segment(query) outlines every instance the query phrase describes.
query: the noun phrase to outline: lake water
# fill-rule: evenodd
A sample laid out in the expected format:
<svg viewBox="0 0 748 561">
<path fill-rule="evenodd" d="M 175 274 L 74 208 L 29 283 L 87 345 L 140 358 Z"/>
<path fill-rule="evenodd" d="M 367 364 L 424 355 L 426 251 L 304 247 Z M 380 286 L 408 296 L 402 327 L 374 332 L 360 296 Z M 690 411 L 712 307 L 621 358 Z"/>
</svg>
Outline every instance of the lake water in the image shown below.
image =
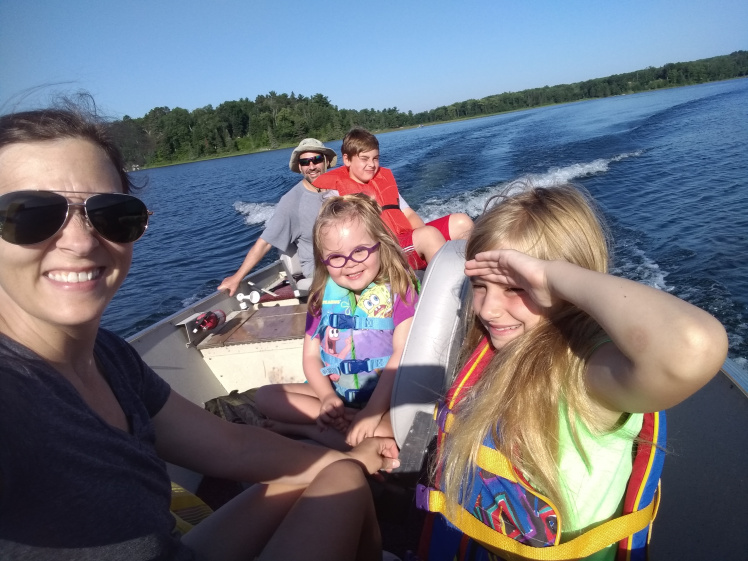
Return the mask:
<svg viewBox="0 0 748 561">
<path fill-rule="evenodd" d="M 404 198 L 426 220 L 461 210 L 475 218 L 503 182 L 529 175 L 536 183 L 570 179 L 587 188 L 603 208 L 614 232 L 614 272 L 668 291 L 712 313 L 726 326 L 730 339 L 730 355 L 745 369 L 748 363 L 748 78 L 535 109 L 473 120 L 380 134 L 382 165 L 392 168 Z M 237 269 L 280 198 L 301 177 L 287 169 L 291 150 L 287 149 L 137 172 L 133 174 L 136 181 L 149 181 L 141 196 L 155 213 L 146 236 L 136 243 L 132 272 L 104 315 L 103 325 L 126 337 L 214 291 L 219 282 Z M 341 154 L 339 141 L 327 144 Z"/>
</svg>

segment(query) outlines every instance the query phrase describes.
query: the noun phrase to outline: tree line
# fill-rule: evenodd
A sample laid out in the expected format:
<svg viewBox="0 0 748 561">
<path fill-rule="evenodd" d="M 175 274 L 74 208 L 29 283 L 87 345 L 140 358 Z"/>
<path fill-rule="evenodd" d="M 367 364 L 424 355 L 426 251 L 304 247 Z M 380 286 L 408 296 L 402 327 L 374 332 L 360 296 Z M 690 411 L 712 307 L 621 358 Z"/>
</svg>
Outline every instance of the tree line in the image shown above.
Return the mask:
<svg viewBox="0 0 748 561">
<path fill-rule="evenodd" d="M 737 51 L 732 54 L 689 62 L 675 63 L 580 82 L 499 94 L 455 103 L 418 113 L 400 111 L 396 108 L 355 110 L 337 108 L 321 92 L 311 96 L 270 92 L 266 95 L 258 95 L 253 102 L 246 98 L 225 102 L 214 108 L 210 105 L 190 111 L 182 108 L 156 107 L 140 118 L 125 117 L 109 124 L 112 134 L 123 150 L 128 165 L 132 168 L 186 162 L 208 157 L 226 156 L 295 144 L 303 138 L 312 137 L 325 141 L 340 139 L 351 127 L 358 126 L 374 131 L 437 123 L 458 119 L 482 116 L 558 103 L 563 103 L 748 76 L 748 51 Z"/>
</svg>

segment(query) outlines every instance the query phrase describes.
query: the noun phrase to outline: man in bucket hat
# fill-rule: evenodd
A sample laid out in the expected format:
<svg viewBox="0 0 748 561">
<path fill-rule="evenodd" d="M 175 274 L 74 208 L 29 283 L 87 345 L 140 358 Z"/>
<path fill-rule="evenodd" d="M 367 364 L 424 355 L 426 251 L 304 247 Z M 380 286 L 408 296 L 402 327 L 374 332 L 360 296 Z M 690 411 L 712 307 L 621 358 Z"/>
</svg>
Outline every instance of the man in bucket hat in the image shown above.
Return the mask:
<svg viewBox="0 0 748 561">
<path fill-rule="evenodd" d="M 296 244 L 299 258 L 304 276 L 311 279 L 314 269 L 314 263 L 312 245 L 312 234 L 313 226 L 324 199 L 337 193 L 318 189 L 311 184 L 323 173 L 335 166 L 337 159 L 335 151 L 325 146 L 318 139 L 306 138 L 293 150 L 288 166 L 293 172 L 302 174 L 303 179 L 281 198 L 272 217 L 267 221 L 265 229 L 247 254 L 240 268 L 232 275 L 228 277 L 218 286 L 218 290 L 228 290 L 231 297 L 235 294 L 241 281 L 267 253 L 273 245 L 281 251 L 287 251 L 292 244 Z"/>
</svg>

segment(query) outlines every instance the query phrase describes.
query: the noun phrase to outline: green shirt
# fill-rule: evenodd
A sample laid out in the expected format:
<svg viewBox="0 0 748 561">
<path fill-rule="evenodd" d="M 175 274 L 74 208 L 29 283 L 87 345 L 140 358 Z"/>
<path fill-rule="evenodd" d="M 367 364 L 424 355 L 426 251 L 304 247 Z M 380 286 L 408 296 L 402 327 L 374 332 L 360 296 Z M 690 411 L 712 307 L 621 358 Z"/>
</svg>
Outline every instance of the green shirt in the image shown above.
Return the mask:
<svg viewBox="0 0 748 561">
<path fill-rule="evenodd" d="M 563 403 L 559 415 L 559 456 L 560 482 L 569 514 L 562 522 L 562 542 L 571 540 L 583 531 L 622 514 L 623 500 L 627 484 L 631 474 L 633 459 L 632 455 L 633 443 L 642 428 L 643 413 L 629 414 L 624 424 L 615 430 L 601 435 L 592 434 L 580 420 L 577 425 L 578 437 L 589 462 L 589 467 L 574 443 Z M 615 559 L 615 546 L 611 546 L 586 559 L 598 561 Z"/>
</svg>

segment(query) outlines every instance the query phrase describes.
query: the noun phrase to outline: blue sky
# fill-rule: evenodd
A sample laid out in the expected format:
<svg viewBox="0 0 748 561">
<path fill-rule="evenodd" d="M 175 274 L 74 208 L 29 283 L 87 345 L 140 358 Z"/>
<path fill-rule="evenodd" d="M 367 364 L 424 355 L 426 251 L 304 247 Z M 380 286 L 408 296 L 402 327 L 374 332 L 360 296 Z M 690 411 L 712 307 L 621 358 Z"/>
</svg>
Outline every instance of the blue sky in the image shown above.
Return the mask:
<svg viewBox="0 0 748 561">
<path fill-rule="evenodd" d="M 140 117 L 156 106 L 195 108 L 268 93 L 325 94 L 338 108 L 395 108 L 417 112 L 458 101 L 505 92 L 578 81 L 673 62 L 693 60 L 748 49 L 748 2 L 741 0 L 506 1 L 502 0 L 329 2 L 226 0 L 201 1 L 187 0 L 0 0 L 0 112 L 19 106 L 43 103 L 54 92 L 89 91 L 108 115 Z"/>
</svg>

